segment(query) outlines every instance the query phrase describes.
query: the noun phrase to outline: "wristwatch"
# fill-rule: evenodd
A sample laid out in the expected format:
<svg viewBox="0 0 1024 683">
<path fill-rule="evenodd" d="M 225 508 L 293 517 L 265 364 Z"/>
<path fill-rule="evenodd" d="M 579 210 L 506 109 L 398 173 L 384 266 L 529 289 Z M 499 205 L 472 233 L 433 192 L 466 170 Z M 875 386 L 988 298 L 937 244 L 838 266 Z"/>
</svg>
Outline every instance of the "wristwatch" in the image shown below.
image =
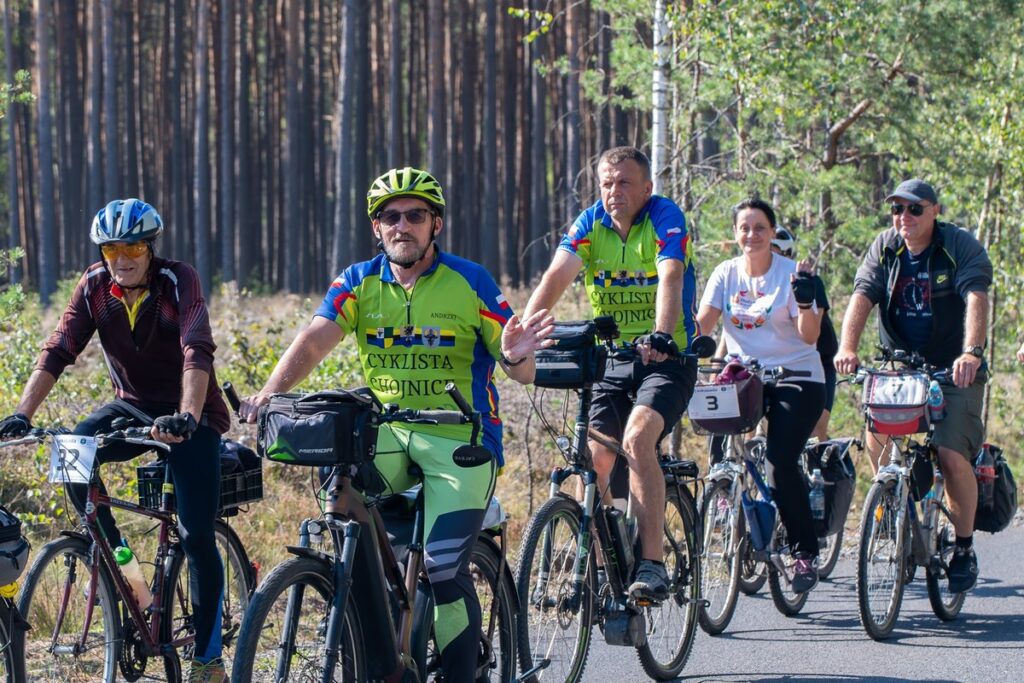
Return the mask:
<svg viewBox="0 0 1024 683">
<path fill-rule="evenodd" d="M 983 358 L 984 352 L 984 347 L 979 345 L 975 345 L 963 348 L 963 353 L 972 355 L 978 358 Z"/>
</svg>

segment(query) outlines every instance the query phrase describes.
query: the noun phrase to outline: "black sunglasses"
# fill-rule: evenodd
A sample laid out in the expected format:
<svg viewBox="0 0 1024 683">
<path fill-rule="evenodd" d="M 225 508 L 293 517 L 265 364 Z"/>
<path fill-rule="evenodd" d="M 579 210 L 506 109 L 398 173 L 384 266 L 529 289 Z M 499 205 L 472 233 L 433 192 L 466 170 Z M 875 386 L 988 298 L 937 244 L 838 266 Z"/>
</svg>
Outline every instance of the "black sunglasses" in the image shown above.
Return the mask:
<svg viewBox="0 0 1024 683">
<path fill-rule="evenodd" d="M 377 218 L 383 225 L 390 227 L 396 226 L 404 215 L 408 223 L 416 225 L 422 224 L 429 217 L 435 214 L 428 209 L 420 208 L 416 208 L 404 211 L 390 210 L 385 210 L 378 213 Z"/>
<path fill-rule="evenodd" d="M 920 217 L 924 212 L 928 205 L 923 205 L 919 203 L 914 203 L 909 205 L 897 204 L 891 205 L 891 214 L 894 216 L 902 215 L 905 208 L 909 213 L 909 214 L 916 217 Z"/>
</svg>

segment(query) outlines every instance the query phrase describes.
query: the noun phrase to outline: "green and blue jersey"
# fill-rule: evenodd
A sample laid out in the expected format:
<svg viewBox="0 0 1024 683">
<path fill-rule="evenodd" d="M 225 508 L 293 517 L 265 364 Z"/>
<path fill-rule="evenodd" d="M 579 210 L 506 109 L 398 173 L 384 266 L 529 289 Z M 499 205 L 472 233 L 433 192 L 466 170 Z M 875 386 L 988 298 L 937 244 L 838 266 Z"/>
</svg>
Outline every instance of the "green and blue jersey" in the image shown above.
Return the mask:
<svg viewBox="0 0 1024 683">
<path fill-rule="evenodd" d="M 585 285 L 595 316 L 610 315 L 614 317 L 624 338 L 629 339 L 652 332 L 655 324 L 655 298 L 659 282 L 657 264 L 664 259 L 678 259 L 685 265 L 682 287 L 682 311 L 673 335 L 680 349 L 687 349 L 696 333 L 696 280 L 692 243 L 688 236 L 685 217 L 681 209 L 669 199 L 654 194 L 642 209 L 625 240 L 620 237 L 600 200 L 580 214 L 561 241 L 559 248 L 580 257 L 583 261 Z"/>
<path fill-rule="evenodd" d="M 476 263 L 439 251 L 433 264 L 408 291 L 396 280 L 383 253 L 371 260 L 352 265 L 334 280 L 315 314 L 336 322 L 346 334 L 356 336 L 363 371 L 368 385 L 382 403 L 394 403 L 406 409 L 458 409 L 443 388 L 451 381 L 483 417 L 482 443 L 497 456 L 499 465 L 503 463 L 501 422 L 498 414 L 499 398 L 493 380 L 495 360 L 500 358 L 502 329 L 513 312 L 489 273 Z M 469 425 L 408 425 L 410 429 L 468 442 L 471 431 Z"/>
</svg>

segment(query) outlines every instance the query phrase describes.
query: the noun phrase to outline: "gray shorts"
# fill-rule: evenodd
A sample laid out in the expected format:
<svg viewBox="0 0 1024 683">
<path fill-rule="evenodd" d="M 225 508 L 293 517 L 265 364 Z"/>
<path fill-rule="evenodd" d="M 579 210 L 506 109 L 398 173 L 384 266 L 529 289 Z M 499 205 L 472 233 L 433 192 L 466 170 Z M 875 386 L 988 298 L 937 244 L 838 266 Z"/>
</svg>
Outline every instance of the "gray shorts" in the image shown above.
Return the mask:
<svg viewBox="0 0 1024 683">
<path fill-rule="evenodd" d="M 985 430 L 982 415 L 985 380 L 979 377 L 970 386 L 963 388 L 947 385 L 942 387 L 946 405 L 946 414 L 944 419 L 935 425 L 932 443 L 937 447 L 945 447 L 960 453 L 971 462 L 982 447 L 985 435 Z"/>
</svg>

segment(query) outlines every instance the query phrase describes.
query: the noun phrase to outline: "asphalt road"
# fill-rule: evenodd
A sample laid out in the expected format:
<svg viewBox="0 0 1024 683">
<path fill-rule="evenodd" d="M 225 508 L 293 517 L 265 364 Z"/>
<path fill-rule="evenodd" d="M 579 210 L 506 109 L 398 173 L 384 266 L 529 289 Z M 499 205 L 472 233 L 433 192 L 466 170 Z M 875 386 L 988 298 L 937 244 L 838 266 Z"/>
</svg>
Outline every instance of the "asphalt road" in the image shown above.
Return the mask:
<svg viewBox="0 0 1024 683">
<path fill-rule="evenodd" d="M 766 585 L 756 596 L 740 595 L 735 614 L 725 633 L 712 637 L 699 630 L 689 661 L 678 680 L 723 683 L 752 682 L 810 683 L 820 681 L 854 681 L 868 683 L 923 682 L 1024 683 L 1024 529 L 1019 514 L 1014 526 L 997 535 L 977 534 L 975 542 L 979 557 L 980 577 L 977 586 L 969 595 L 959 618 L 951 622 L 941 622 L 930 609 L 922 569 L 906 590 L 898 623 L 888 641 L 872 642 L 860 625 L 856 598 L 854 549 L 848 543 L 831 578 L 818 584 L 799 616 L 787 618 L 775 609 Z M 598 632 L 594 640 L 583 681 L 639 681 L 647 679 L 632 649 L 608 646 Z"/>
</svg>

